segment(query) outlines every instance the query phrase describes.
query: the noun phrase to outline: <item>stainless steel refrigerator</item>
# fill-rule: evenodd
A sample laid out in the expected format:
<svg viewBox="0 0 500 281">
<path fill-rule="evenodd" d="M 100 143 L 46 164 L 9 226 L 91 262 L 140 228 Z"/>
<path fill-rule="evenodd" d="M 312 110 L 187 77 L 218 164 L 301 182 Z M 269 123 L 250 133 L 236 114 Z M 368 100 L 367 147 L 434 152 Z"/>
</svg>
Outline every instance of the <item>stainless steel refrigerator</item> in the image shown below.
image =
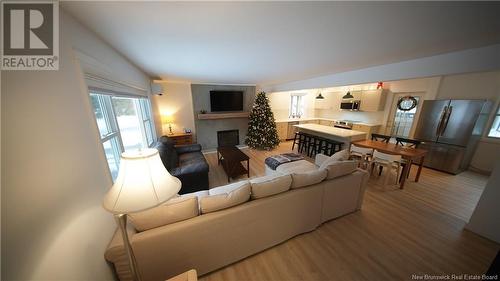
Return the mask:
<svg viewBox="0 0 500 281">
<path fill-rule="evenodd" d="M 424 160 L 424 166 L 454 174 L 457 174 L 468 168 L 470 162 L 478 142 L 481 136 L 487 121 L 489 111 L 491 107 L 491 103 L 485 100 L 424 100 L 414 138 L 424 142 L 418 147 L 429 151 Z"/>
</svg>

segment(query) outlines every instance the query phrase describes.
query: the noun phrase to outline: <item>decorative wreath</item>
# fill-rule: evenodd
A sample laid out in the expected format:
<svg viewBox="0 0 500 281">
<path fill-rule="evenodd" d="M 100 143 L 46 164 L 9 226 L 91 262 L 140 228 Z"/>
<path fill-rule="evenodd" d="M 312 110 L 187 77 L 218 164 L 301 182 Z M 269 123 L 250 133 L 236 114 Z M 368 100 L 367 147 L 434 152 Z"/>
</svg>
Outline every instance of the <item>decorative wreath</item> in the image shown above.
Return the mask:
<svg viewBox="0 0 500 281">
<path fill-rule="evenodd" d="M 409 111 L 416 107 L 418 102 L 416 98 L 412 96 L 404 96 L 406 97 L 401 97 L 398 101 L 397 106 L 399 110 L 405 111 Z"/>
</svg>

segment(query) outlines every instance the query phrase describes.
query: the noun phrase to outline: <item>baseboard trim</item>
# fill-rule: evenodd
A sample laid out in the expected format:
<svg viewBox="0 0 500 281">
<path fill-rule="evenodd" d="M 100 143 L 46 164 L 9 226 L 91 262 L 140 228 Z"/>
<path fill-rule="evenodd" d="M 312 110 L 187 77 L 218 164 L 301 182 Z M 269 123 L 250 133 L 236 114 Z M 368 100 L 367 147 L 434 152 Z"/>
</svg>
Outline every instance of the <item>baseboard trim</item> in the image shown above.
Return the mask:
<svg viewBox="0 0 500 281">
<path fill-rule="evenodd" d="M 476 168 L 477 167 L 469 166 L 468 170 L 469 170 L 476 173 L 488 176 L 491 176 L 492 171 L 488 171 Z"/>
</svg>

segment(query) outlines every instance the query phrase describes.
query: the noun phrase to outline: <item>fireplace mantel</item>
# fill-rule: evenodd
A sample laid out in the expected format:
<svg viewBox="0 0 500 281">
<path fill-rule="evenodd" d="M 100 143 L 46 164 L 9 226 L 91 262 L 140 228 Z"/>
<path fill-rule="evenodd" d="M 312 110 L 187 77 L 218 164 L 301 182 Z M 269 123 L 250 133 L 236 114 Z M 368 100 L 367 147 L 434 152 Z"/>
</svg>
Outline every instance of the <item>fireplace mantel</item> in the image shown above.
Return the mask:
<svg viewBox="0 0 500 281">
<path fill-rule="evenodd" d="M 219 119 L 238 118 L 248 118 L 249 116 L 249 112 L 228 112 L 226 113 L 210 113 L 198 114 L 197 116 L 199 120 L 210 120 Z"/>
</svg>

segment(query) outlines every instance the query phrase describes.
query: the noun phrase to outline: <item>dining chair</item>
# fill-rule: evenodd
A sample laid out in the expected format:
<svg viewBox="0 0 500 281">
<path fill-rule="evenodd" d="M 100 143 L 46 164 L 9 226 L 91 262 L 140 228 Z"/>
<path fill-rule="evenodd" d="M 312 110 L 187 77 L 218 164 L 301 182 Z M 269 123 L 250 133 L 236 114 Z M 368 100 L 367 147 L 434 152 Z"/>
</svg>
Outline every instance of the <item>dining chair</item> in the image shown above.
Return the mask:
<svg viewBox="0 0 500 281">
<path fill-rule="evenodd" d="M 396 137 L 396 144 L 402 146 L 414 148 L 418 148 L 418 147 L 421 143 L 421 141 L 412 139 L 404 138 L 400 137 Z"/>
<path fill-rule="evenodd" d="M 372 133 L 371 136 L 371 140 L 374 141 L 379 141 L 387 143 L 389 143 L 391 136 L 380 134 Z M 380 166 L 379 171 L 379 177 L 382 174 L 383 168 L 384 167 Z"/>
<path fill-rule="evenodd" d="M 371 135 L 371 140 L 377 141 L 381 141 L 387 143 L 390 141 L 391 137 L 391 136 L 379 134 L 373 133 Z"/>
<path fill-rule="evenodd" d="M 421 143 L 421 141 L 417 140 L 399 137 L 396 137 L 396 145 L 397 145 L 410 148 L 418 148 Z M 402 163 L 401 163 L 403 167 L 407 165 L 407 161 L 404 159 L 402 159 Z M 401 175 L 399 181 L 401 181 L 403 176 L 404 175 Z M 407 176 L 408 179 L 410 173 L 408 171 Z M 411 170 L 411 165 L 409 168 L 410 172 Z"/>
<path fill-rule="evenodd" d="M 382 153 L 374 149 L 372 158 L 370 162 L 370 175 L 376 167 L 382 167 L 386 168 L 386 174 L 384 178 L 384 186 L 386 186 L 391 172 L 392 170 L 396 170 L 396 185 L 398 182 L 399 175 L 401 168 L 401 159 L 402 159 L 401 155 L 397 155 Z"/>
<path fill-rule="evenodd" d="M 368 163 L 373 153 L 373 149 L 369 148 L 360 147 L 353 144 L 351 144 L 350 149 L 350 159 L 360 159 L 360 165 L 361 163 L 363 168 L 367 168 Z"/>
</svg>

